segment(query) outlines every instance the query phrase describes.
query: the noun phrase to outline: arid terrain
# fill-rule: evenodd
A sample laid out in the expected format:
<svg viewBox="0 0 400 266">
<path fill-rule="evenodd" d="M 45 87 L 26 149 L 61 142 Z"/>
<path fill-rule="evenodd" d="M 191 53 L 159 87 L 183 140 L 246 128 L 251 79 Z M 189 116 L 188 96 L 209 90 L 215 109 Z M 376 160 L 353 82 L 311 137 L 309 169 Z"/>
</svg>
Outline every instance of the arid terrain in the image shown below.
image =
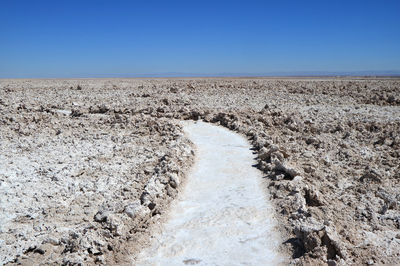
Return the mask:
<svg viewBox="0 0 400 266">
<path fill-rule="evenodd" d="M 171 202 L 179 193 L 195 155 L 194 147 L 183 131 L 180 120 L 202 120 L 221 125 L 248 137 L 258 158 L 258 168 L 264 172 L 264 178 L 278 217 L 284 242 L 282 248 L 290 251 L 292 265 L 345 265 L 400 264 L 400 79 L 346 78 L 215 78 L 176 79 L 140 79 L 0 80 L 0 264 L 127 264 L 146 242 L 152 225 L 159 223 Z"/>
</svg>

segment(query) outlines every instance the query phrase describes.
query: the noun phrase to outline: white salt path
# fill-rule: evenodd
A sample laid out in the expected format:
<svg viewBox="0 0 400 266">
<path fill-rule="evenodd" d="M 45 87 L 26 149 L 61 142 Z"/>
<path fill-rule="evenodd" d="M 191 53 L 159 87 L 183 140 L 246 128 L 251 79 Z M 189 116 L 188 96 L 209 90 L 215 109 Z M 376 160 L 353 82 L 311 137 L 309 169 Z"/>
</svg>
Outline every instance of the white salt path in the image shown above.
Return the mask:
<svg viewBox="0 0 400 266">
<path fill-rule="evenodd" d="M 281 240 L 275 229 L 276 223 L 273 218 L 273 210 L 262 188 L 262 172 L 251 166 L 256 163 L 248 142 L 241 136 L 224 128 L 201 122 L 184 122 L 184 129 L 197 148 L 195 165 L 180 196 L 171 207 L 170 215 L 162 230 L 161 235 L 155 235 L 149 247 L 142 251 L 134 263 L 138 265 L 274 265 L 284 263 L 284 257 L 277 251 Z"/>
</svg>

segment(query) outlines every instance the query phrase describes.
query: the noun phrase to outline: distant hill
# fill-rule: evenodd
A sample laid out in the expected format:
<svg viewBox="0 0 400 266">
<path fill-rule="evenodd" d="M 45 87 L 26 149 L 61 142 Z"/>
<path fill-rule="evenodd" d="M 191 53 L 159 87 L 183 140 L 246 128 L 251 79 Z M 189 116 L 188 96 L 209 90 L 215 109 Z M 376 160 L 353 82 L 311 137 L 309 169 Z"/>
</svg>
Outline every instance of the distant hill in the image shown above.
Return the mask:
<svg viewBox="0 0 400 266">
<path fill-rule="evenodd" d="M 94 74 L 70 74 L 59 76 L 50 75 L 32 76 L 26 76 L 18 75 L 10 76 L 0 75 L 0 77 L 5 79 L 10 78 L 61 78 L 59 79 L 66 78 L 140 78 L 185 77 L 320 77 L 350 76 L 361 77 L 367 76 L 370 77 L 400 77 L 400 70 L 390 70 L 386 71 L 285 71 L 251 73 L 239 72 L 203 73 L 170 72 L 158 73 L 116 73 Z"/>
</svg>

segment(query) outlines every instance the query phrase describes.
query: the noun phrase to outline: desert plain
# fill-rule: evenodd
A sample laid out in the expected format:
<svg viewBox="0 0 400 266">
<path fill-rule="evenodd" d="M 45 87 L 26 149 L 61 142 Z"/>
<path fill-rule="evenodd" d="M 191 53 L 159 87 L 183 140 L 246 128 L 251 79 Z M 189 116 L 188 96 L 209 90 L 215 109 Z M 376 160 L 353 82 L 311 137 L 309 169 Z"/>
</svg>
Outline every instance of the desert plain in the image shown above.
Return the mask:
<svg viewBox="0 0 400 266">
<path fill-rule="evenodd" d="M 182 128 L 181 120 L 201 120 L 225 127 L 246 137 L 250 142 L 257 161 L 256 167 L 263 172 L 263 183 L 274 207 L 282 240 L 281 247 L 293 265 L 400 265 L 400 78 L 319 77 L 315 78 L 197 78 L 141 79 L 0 79 L 0 263 L 7 265 L 59 265 L 126 264 L 146 245 L 153 228 L 162 222 L 170 205 L 185 186 L 185 180 L 196 156 L 196 150 Z"/>
</svg>

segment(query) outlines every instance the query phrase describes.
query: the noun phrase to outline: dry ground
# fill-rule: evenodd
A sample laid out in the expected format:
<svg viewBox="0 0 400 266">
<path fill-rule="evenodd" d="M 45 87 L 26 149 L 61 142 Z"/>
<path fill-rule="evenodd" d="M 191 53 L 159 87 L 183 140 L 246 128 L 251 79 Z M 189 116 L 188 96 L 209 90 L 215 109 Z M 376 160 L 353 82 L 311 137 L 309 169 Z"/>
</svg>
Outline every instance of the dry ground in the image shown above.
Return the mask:
<svg viewBox="0 0 400 266">
<path fill-rule="evenodd" d="M 294 264 L 400 264 L 400 80 L 396 79 L 156 79 L 0 80 L 0 214 L 2 218 L 0 226 L 0 259 L 5 263 L 100 263 L 122 263 L 144 243 L 149 225 L 156 223 L 178 191 L 193 157 L 191 144 L 183 134 L 178 121 L 184 119 L 201 119 L 220 124 L 249 137 L 259 158 L 258 167 L 265 172 L 269 190 L 287 240 L 283 245 L 292 250 Z"/>
</svg>

